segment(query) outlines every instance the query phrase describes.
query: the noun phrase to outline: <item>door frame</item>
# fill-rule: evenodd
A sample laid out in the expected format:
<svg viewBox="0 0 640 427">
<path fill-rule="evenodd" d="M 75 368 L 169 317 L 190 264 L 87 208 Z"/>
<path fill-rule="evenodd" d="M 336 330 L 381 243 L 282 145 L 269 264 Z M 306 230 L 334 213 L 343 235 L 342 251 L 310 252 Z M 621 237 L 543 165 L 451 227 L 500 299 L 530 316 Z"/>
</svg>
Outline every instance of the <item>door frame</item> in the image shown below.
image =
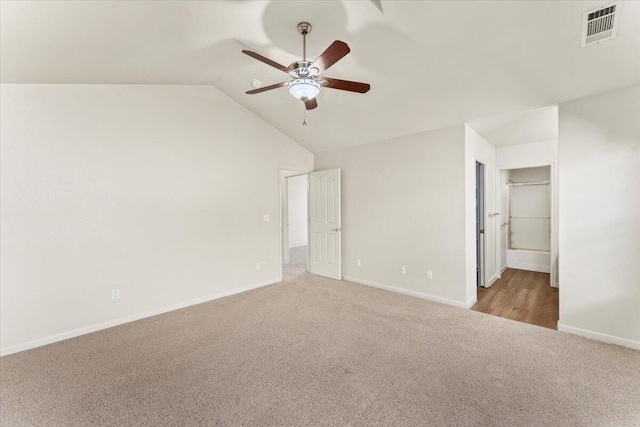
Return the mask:
<svg viewBox="0 0 640 427">
<path fill-rule="evenodd" d="M 498 167 L 496 164 L 496 172 L 498 176 L 502 170 L 507 170 L 529 168 L 546 167 L 550 167 L 550 183 L 549 185 L 550 195 L 550 287 L 559 288 L 559 270 L 558 261 L 559 250 L 558 246 L 559 234 L 559 224 L 558 217 L 559 203 L 558 196 L 559 180 L 558 161 L 553 161 L 531 162 L 525 161 L 509 163 L 506 165 L 502 164 Z M 498 267 L 499 279 L 501 276 L 501 268 L 499 261 L 501 253 L 499 245 L 497 245 L 497 251 L 496 259 L 498 260 Z M 496 237 L 497 241 L 500 241 L 499 228 Z M 497 198 L 499 198 L 500 192 L 496 190 Z M 501 184 L 496 179 L 497 187 Z M 510 238 L 508 231 L 506 239 Z M 504 220 L 508 222 L 508 215 Z M 508 206 L 506 214 L 508 214 Z"/>
<path fill-rule="evenodd" d="M 279 258 L 280 274 L 279 281 L 283 281 L 283 265 L 284 259 L 283 255 L 284 251 L 284 238 L 285 234 L 284 227 L 284 220 L 288 218 L 288 212 L 283 212 L 284 191 L 283 184 L 284 180 L 283 173 L 284 171 L 295 172 L 299 173 L 290 176 L 296 176 L 307 175 L 314 170 L 313 169 L 309 169 L 278 164 L 278 218 L 280 230 L 279 237 Z M 307 234 L 309 231 L 309 216 L 308 212 L 309 202 L 309 188 L 307 184 Z M 309 269 L 309 250 L 307 256 L 307 272 Z M 287 207 L 288 205 L 288 193 L 287 195 Z"/>
<path fill-rule="evenodd" d="M 487 285 L 486 268 L 486 223 L 488 219 L 486 201 L 487 175 L 487 167 L 486 162 L 476 159 L 475 164 L 476 201 L 476 236 L 479 241 L 476 245 L 476 266 L 477 270 L 476 275 L 476 286 L 488 287 Z M 480 192 L 482 200 L 481 206 L 482 208 L 482 212 L 478 212 L 478 203 L 479 199 L 478 194 L 478 165 L 482 165 L 482 191 Z M 479 223 L 479 216 L 482 216 L 482 224 Z M 482 233 L 478 231 L 479 226 L 483 228 Z M 478 246 L 481 250 L 481 254 L 478 253 Z M 478 276 L 480 276 L 480 285 L 478 282 Z M 480 259 L 480 263 L 478 263 L 478 259 Z"/>
</svg>

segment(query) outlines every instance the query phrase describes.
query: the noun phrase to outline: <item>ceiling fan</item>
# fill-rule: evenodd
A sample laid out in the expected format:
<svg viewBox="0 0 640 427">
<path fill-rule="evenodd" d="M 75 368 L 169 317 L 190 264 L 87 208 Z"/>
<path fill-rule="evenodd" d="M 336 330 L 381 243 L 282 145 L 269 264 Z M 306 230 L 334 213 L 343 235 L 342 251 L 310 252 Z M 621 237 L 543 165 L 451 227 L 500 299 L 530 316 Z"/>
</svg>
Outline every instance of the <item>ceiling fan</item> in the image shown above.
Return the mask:
<svg viewBox="0 0 640 427">
<path fill-rule="evenodd" d="M 311 30 L 311 25 L 307 22 L 302 22 L 296 27 L 303 37 L 303 60 L 294 62 L 287 68 L 255 52 L 245 50 L 241 52 L 291 75 L 291 80 L 245 92 L 251 95 L 282 87 L 287 86 L 290 94 L 304 103 L 307 110 L 312 110 L 318 106 L 316 98 L 323 87 L 360 93 L 367 93 L 370 89 L 370 84 L 329 78 L 319 76 L 326 70 L 349 53 L 350 49 L 346 43 L 336 40 L 313 62 L 306 61 L 306 37 Z"/>
</svg>

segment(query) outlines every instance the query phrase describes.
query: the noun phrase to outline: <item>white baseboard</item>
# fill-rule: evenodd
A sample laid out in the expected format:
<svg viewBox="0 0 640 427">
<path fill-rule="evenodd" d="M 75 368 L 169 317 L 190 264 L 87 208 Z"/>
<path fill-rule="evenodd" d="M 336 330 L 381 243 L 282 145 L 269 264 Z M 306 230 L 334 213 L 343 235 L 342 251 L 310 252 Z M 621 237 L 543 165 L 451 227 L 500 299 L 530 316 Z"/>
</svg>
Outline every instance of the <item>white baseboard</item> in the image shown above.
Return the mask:
<svg viewBox="0 0 640 427">
<path fill-rule="evenodd" d="M 531 271 L 546 273 L 550 273 L 550 266 L 546 265 L 541 265 L 522 262 L 515 261 L 511 261 L 507 264 L 509 268 L 524 270 Z"/>
<path fill-rule="evenodd" d="M 240 288 L 221 292 L 211 295 L 179 303 L 117 319 L 90 326 L 84 327 L 15 345 L 0 349 L 0 357 L 16 353 L 57 342 L 87 334 L 149 317 L 199 304 L 251 290 L 280 282 L 282 280 L 270 280 L 268 281 Z"/>
<path fill-rule="evenodd" d="M 468 301 L 464 307 L 465 308 L 469 309 L 474 306 L 477 302 L 477 297 L 473 297 L 470 301 Z"/>
<path fill-rule="evenodd" d="M 558 331 L 561 331 L 588 338 L 608 343 L 615 344 L 631 348 L 640 350 L 640 341 L 637 341 L 615 336 L 574 327 L 558 323 Z"/>
<path fill-rule="evenodd" d="M 463 302 L 446 298 L 436 296 L 419 292 L 395 287 L 366 280 L 359 279 L 357 278 L 344 276 L 344 280 L 355 283 L 378 288 L 402 294 L 420 298 L 453 306 L 463 308 L 469 308 L 475 304 L 476 300 L 475 298 L 469 302 Z"/>
<path fill-rule="evenodd" d="M 501 267 L 500 273 L 503 274 L 508 267 L 507 265 L 503 265 L 505 266 Z"/>
</svg>

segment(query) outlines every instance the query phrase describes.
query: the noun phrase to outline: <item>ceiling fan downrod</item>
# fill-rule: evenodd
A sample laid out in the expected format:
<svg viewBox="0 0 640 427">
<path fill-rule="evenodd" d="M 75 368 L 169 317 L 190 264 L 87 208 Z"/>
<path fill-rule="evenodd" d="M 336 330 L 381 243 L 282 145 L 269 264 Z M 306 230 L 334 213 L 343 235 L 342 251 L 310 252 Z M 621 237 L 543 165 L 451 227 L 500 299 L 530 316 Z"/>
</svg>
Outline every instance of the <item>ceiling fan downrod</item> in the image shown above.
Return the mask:
<svg viewBox="0 0 640 427">
<path fill-rule="evenodd" d="M 306 35 L 310 32 L 312 27 L 310 23 L 306 22 L 302 22 L 298 24 L 297 28 L 299 33 L 302 34 L 303 38 L 303 61 L 307 62 L 306 61 Z"/>
</svg>

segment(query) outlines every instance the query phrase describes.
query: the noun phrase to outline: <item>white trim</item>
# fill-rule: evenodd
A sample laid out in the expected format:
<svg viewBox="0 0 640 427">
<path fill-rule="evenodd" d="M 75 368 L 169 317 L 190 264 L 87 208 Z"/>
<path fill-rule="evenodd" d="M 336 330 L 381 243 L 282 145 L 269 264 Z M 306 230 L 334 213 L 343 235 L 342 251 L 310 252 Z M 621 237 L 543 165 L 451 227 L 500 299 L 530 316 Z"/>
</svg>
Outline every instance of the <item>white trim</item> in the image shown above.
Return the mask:
<svg viewBox="0 0 640 427">
<path fill-rule="evenodd" d="M 502 275 L 501 265 L 500 267 L 501 259 L 502 242 L 501 239 L 501 223 L 505 213 L 500 211 L 502 207 L 501 200 L 501 182 L 500 178 L 501 176 L 500 169 L 496 167 L 497 161 L 497 150 L 495 154 L 496 157 L 494 165 L 494 198 L 493 202 L 494 210 L 494 214 L 496 213 L 499 215 L 494 215 L 494 224 L 495 254 L 495 266 L 497 279 L 501 279 Z"/>
<path fill-rule="evenodd" d="M 465 304 L 462 308 L 470 309 L 472 307 L 477 303 L 477 297 L 473 297 L 473 298 Z"/>
<path fill-rule="evenodd" d="M 482 206 L 483 210 L 482 212 L 484 229 L 486 230 L 489 219 L 487 205 L 487 199 L 486 195 L 487 191 L 487 184 L 488 180 L 487 167 L 488 161 L 485 159 L 478 156 L 478 153 L 474 153 L 474 156 L 476 165 L 474 171 L 476 186 L 476 193 L 477 191 L 477 163 L 483 165 L 483 170 L 482 183 L 483 187 L 482 194 Z M 486 278 L 487 270 L 487 262 L 486 249 L 487 243 L 485 238 L 486 234 L 482 233 L 479 237 L 481 241 L 482 251 L 480 256 L 482 265 L 482 271 L 481 284 L 484 288 L 487 282 Z M 478 258 L 477 249 L 476 251 L 476 267 Z M 476 285 L 476 290 L 475 294 L 477 300 L 477 282 Z M 494 198 L 494 208 L 495 206 L 495 196 Z M 476 221 L 477 219 L 477 211 L 476 213 Z M 475 228 L 475 221 L 474 223 L 474 230 Z M 477 274 L 476 279 L 477 281 Z"/>
<path fill-rule="evenodd" d="M 510 268 L 523 270 L 539 272 L 546 273 L 550 273 L 551 269 L 549 265 L 540 265 L 522 262 L 520 261 L 512 261 L 508 263 L 508 267 Z"/>
<path fill-rule="evenodd" d="M 502 267 L 501 266 L 500 273 L 503 274 L 505 272 L 508 267 L 506 264 Z"/>
<path fill-rule="evenodd" d="M 7 347 L 0 349 L 0 356 L 4 356 L 35 348 L 102 330 L 172 311 L 203 303 L 270 285 L 280 282 L 282 280 L 270 280 L 268 281 L 251 285 L 236 289 L 220 292 L 212 295 L 206 296 L 160 308 L 89 326 L 76 329 L 27 342 Z"/>
<path fill-rule="evenodd" d="M 469 308 L 474 305 L 477 300 L 477 297 L 472 298 L 469 302 L 462 302 L 419 292 L 395 287 L 379 283 L 352 277 L 344 276 L 343 280 L 359 284 L 374 287 L 393 292 L 411 296 L 457 307 L 464 308 Z"/>
<path fill-rule="evenodd" d="M 484 187 L 483 194 L 483 206 L 484 210 L 483 214 L 484 220 L 485 230 L 490 219 L 494 221 L 494 227 L 498 229 L 494 231 L 494 235 L 499 232 L 499 227 L 495 227 L 495 220 L 496 216 L 490 217 L 489 210 L 487 206 L 488 170 L 489 159 L 474 151 L 471 156 L 474 162 L 474 182 L 477 182 L 477 175 L 475 162 L 484 165 L 483 186 Z M 469 128 L 494 149 L 493 164 L 494 186 L 491 211 L 496 213 L 496 182 L 500 179 L 496 175 L 497 166 L 496 148 L 494 147 L 474 130 L 468 123 L 465 123 L 465 212 L 468 201 L 466 195 L 466 171 L 467 133 L 467 128 Z M 486 278 L 487 270 L 487 253 L 486 249 L 487 245 L 486 239 L 482 238 L 482 273 L 483 287 L 487 282 Z M 474 297 L 467 304 L 472 304 L 465 308 L 470 308 L 477 300 L 477 274 L 474 274 Z M 476 261 L 478 257 L 477 250 L 477 246 L 474 238 L 474 250 Z M 468 224 L 467 223 L 466 212 L 465 215 L 465 235 Z M 498 266 L 500 257 L 496 256 L 495 265 Z M 465 293 L 467 292 L 469 283 L 465 283 Z M 470 226 L 475 230 L 476 225 L 474 221 Z M 497 247 L 499 247 L 498 243 L 500 239 L 496 238 L 495 241 Z M 465 260 L 466 268 L 469 269 L 468 260 Z M 478 218 L 474 208 L 474 219 Z M 474 196 L 473 201 L 475 207 L 476 199 Z M 467 250 L 465 242 L 465 259 Z M 477 266 L 477 261 L 473 263 Z"/>
<path fill-rule="evenodd" d="M 498 274 L 493 274 L 495 275 L 491 277 L 486 284 L 485 288 L 491 287 L 499 278 Z"/>
<path fill-rule="evenodd" d="M 282 236 L 282 258 L 283 256 L 282 264 L 286 265 L 290 263 L 289 254 L 289 217 L 288 213 L 289 209 L 289 196 L 288 198 L 289 190 L 288 191 L 289 185 L 288 177 L 283 176 L 280 183 L 282 191 L 281 196 L 281 217 L 280 224 Z"/>
<path fill-rule="evenodd" d="M 593 331 L 587 330 L 558 323 L 558 331 L 560 331 L 600 341 L 607 343 L 619 345 L 635 349 L 640 350 L 640 341 L 631 340 L 629 339 Z"/>
</svg>

